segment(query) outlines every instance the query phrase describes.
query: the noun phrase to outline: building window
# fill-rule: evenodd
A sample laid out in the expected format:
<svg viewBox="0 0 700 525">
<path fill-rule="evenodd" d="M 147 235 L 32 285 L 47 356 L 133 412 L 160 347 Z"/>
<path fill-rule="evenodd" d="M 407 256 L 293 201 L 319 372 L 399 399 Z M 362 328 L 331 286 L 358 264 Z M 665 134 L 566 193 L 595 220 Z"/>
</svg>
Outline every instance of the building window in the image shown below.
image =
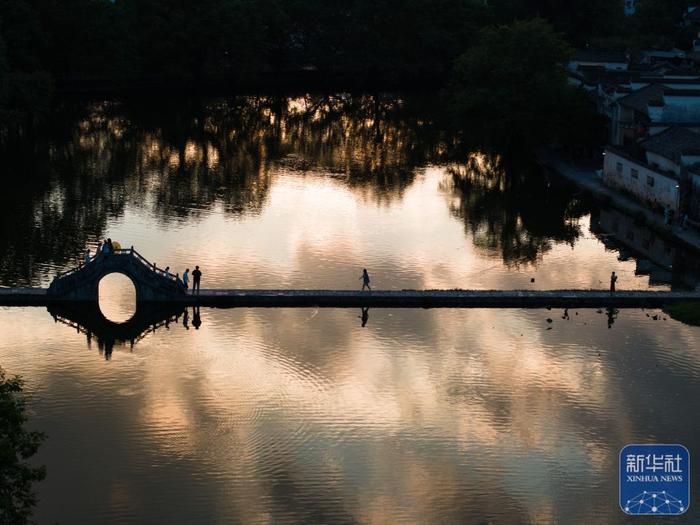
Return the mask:
<svg viewBox="0 0 700 525">
<path fill-rule="evenodd" d="M 634 169 L 631 169 L 631 177 L 634 179 L 638 179 L 638 170 Z"/>
<path fill-rule="evenodd" d="M 654 177 L 648 175 L 646 181 L 648 186 L 653 187 L 655 186 L 655 181 Z"/>
<path fill-rule="evenodd" d="M 617 172 L 621 174 L 623 171 L 623 164 L 621 162 L 617 162 L 616 167 Z"/>
</svg>

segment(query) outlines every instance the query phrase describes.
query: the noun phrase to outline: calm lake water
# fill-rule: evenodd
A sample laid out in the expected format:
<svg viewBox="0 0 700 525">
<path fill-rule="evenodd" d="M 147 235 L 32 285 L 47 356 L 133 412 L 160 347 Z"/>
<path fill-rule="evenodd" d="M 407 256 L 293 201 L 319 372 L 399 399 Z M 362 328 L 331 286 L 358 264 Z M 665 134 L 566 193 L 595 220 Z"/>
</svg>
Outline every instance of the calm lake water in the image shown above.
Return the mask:
<svg viewBox="0 0 700 525">
<path fill-rule="evenodd" d="M 35 515 L 39 523 L 616 523 L 628 521 L 618 507 L 618 452 L 627 443 L 670 442 L 700 451 L 700 328 L 686 326 L 655 310 L 445 310 L 243 309 L 160 312 L 139 311 L 128 325 L 106 329 L 98 311 L 51 311 L 41 308 L 0 308 L 0 366 L 25 378 L 33 427 L 49 434 L 35 461 L 47 466 L 48 478 L 37 486 L 40 500 Z M 148 104 L 106 102 L 71 105 L 32 159 L 6 163 L 12 183 L 0 198 L 0 286 L 47 285 L 54 272 L 74 266 L 83 251 L 107 235 L 176 273 L 200 264 L 204 287 L 357 288 L 362 267 L 368 268 L 376 288 L 606 288 L 611 270 L 619 273 L 619 288 L 694 289 L 700 283 L 697 257 L 663 241 L 624 215 L 598 206 L 540 169 L 477 150 L 452 157 L 450 138 L 436 128 L 422 102 L 392 97 L 336 96 L 248 97 L 199 103 L 159 101 Z M 128 287 L 106 282 L 103 309 L 113 320 L 129 318 Z M 698 505 L 694 503 L 678 522 L 699 522 Z"/>
</svg>

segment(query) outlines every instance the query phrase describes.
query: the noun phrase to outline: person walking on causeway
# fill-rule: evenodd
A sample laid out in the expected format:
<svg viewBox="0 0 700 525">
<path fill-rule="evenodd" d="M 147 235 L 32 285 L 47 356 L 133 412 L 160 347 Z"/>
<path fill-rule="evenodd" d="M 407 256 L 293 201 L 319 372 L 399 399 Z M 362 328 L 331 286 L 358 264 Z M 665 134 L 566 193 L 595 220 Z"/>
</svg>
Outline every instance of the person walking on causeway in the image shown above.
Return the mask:
<svg viewBox="0 0 700 525">
<path fill-rule="evenodd" d="M 363 282 L 362 289 L 364 292 L 365 288 L 366 287 L 371 292 L 370 279 L 367 269 L 363 269 L 362 274 L 360 278 Z"/>
</svg>

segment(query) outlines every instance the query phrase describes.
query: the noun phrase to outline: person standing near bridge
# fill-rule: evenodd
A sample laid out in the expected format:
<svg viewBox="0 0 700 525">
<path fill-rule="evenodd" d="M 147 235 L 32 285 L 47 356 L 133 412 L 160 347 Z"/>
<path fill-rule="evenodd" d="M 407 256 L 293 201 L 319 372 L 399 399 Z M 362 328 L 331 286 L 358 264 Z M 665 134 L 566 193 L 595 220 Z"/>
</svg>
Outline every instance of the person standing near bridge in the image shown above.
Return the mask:
<svg viewBox="0 0 700 525">
<path fill-rule="evenodd" d="M 613 271 L 611 275 L 610 282 L 610 292 L 615 292 L 616 290 L 616 283 L 618 279 L 618 277 L 614 271 Z"/>
<path fill-rule="evenodd" d="M 199 266 L 196 266 L 194 271 L 192 272 L 193 280 L 193 294 L 195 291 L 199 294 L 202 273 L 199 269 Z"/>
<path fill-rule="evenodd" d="M 364 292 L 365 288 L 365 287 L 369 290 L 371 291 L 370 280 L 370 278 L 367 269 L 363 269 L 363 270 L 362 274 L 360 278 L 363 282 L 362 289 Z"/>
<path fill-rule="evenodd" d="M 185 272 L 183 274 L 182 279 L 184 285 L 187 290 L 189 286 L 189 268 L 186 268 Z"/>
</svg>

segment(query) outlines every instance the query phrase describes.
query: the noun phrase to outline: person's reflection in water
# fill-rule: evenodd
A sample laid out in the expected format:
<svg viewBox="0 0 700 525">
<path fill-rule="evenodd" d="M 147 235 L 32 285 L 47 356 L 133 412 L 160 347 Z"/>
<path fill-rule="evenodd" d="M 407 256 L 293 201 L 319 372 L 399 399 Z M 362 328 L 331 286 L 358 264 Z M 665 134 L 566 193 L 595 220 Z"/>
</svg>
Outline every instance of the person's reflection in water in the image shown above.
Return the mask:
<svg viewBox="0 0 700 525">
<path fill-rule="evenodd" d="M 199 329 L 202 323 L 200 315 L 200 309 L 198 306 L 194 306 L 196 307 L 193 307 L 193 316 L 192 325 L 195 329 Z"/>
<path fill-rule="evenodd" d="M 608 329 L 611 329 L 612 327 L 615 322 L 618 312 L 618 310 L 614 308 L 610 307 L 609 306 L 606 310 L 607 316 L 607 321 Z"/>
<path fill-rule="evenodd" d="M 360 318 L 362 322 L 362 327 L 365 327 L 368 321 L 369 317 L 369 307 L 363 307 L 361 310 L 361 316 L 357 317 Z"/>
<path fill-rule="evenodd" d="M 186 307 L 184 311 L 183 318 L 183 325 L 185 328 L 185 329 L 189 330 L 189 309 Z"/>
</svg>

